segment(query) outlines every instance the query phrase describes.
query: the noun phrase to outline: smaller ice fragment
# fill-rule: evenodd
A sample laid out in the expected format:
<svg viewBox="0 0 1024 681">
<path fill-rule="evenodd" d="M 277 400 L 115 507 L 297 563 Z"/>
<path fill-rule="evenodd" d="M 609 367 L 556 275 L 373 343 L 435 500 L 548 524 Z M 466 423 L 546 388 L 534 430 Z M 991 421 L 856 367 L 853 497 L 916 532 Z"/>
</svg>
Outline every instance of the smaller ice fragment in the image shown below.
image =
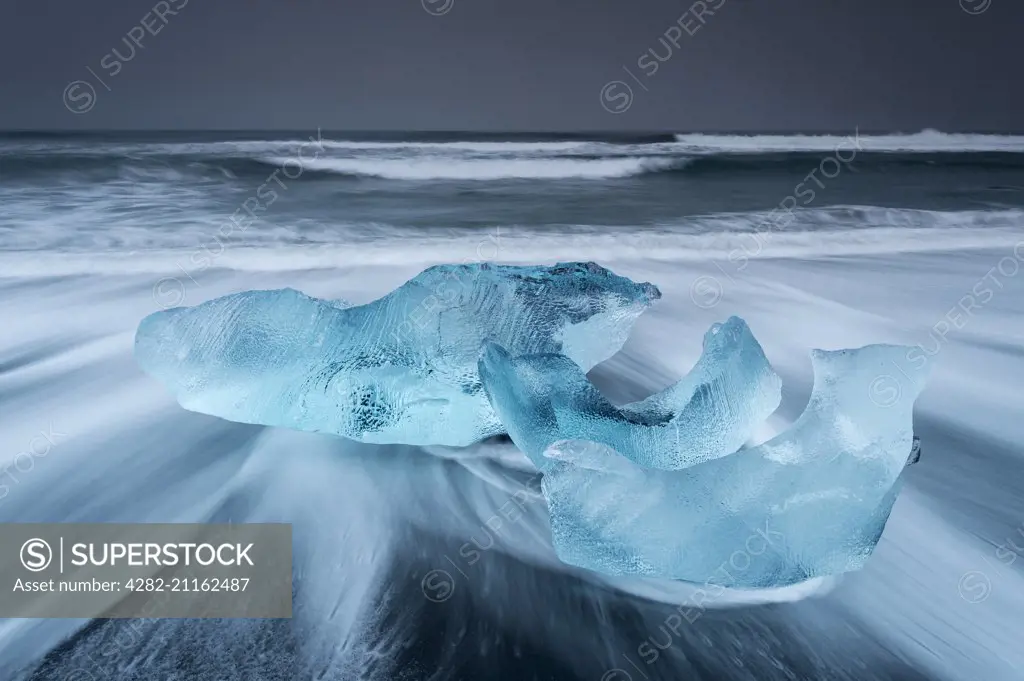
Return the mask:
<svg viewBox="0 0 1024 681">
<path fill-rule="evenodd" d="M 583 369 L 565 355 L 537 354 L 516 357 L 493 342 L 486 347 L 480 362 L 480 374 L 492 404 L 514 441 L 540 469 L 547 465 L 542 452 L 558 440 L 586 440 L 605 444 L 639 465 L 663 469 L 679 469 L 735 452 L 747 441 L 755 429 L 778 407 L 781 397 L 781 382 L 746 323 L 738 317 L 731 317 L 723 324 L 714 324 L 704 337 L 703 354 L 691 372 L 673 386 L 642 401 L 615 408 L 587 379 Z"/>
<path fill-rule="evenodd" d="M 859 350 L 813 351 L 814 385 L 807 409 L 790 428 L 765 444 L 679 471 L 644 469 L 604 444 L 576 440 L 556 443 L 545 452 L 550 461 L 541 484 L 549 506 L 555 549 L 563 562 L 613 575 L 646 575 L 739 588 L 777 587 L 861 568 L 878 542 L 896 498 L 900 472 L 920 454 L 912 432 L 912 406 L 924 383 L 927 367 L 908 361 L 909 346 L 871 345 Z"/>
<path fill-rule="evenodd" d="M 241 292 L 187 308 L 175 308 L 151 314 L 140 323 L 135 340 L 135 358 L 145 371 L 165 383 L 184 408 L 235 421 L 331 433 L 366 442 L 463 446 L 505 431 L 486 398 L 476 367 L 483 342 L 491 338 L 516 353 L 564 353 L 587 369 L 620 350 L 635 319 L 661 295 L 654 285 L 631 281 L 593 263 L 564 263 L 553 266 L 505 266 L 482 264 L 432 266 L 381 299 L 357 307 L 316 299 L 291 289 Z"/>
</svg>

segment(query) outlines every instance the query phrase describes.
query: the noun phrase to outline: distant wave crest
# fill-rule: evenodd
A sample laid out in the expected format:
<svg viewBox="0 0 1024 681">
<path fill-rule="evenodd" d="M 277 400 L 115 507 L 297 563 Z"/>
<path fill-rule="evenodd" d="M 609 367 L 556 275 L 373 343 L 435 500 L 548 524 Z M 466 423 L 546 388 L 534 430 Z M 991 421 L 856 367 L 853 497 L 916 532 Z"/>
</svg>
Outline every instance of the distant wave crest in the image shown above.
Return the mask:
<svg viewBox="0 0 1024 681">
<path fill-rule="evenodd" d="M 304 163 L 304 170 L 386 179 L 415 181 L 452 180 L 479 181 L 509 179 L 599 179 L 620 178 L 682 167 L 689 161 L 685 158 L 631 157 L 610 158 L 527 158 L 491 159 L 412 158 L 402 159 L 321 158 Z M 264 161 L 271 165 L 281 165 L 289 159 L 271 158 Z"/>
<path fill-rule="evenodd" d="M 72 140 L 0 140 L 0 161 L 13 180 L 52 175 L 73 175 L 88 182 L 128 173 L 172 172 L 187 176 L 226 181 L 264 178 L 279 168 L 300 165 L 310 178 L 365 178 L 396 181 L 613 180 L 651 174 L 720 174 L 740 172 L 806 173 L 839 149 L 843 160 L 854 158 L 859 171 L 901 166 L 943 166 L 1024 169 L 1024 136 L 959 134 L 926 131 L 907 135 L 717 135 L 695 134 L 664 137 L 627 137 L 613 141 L 597 139 L 489 140 L 331 140 L 325 136 L 317 140 L 249 140 L 190 142 L 122 142 L 98 145 Z"/>
<path fill-rule="evenodd" d="M 441 181 L 552 180 L 614 180 L 643 175 L 664 174 L 684 176 L 741 173 L 796 173 L 803 175 L 817 167 L 830 152 L 799 151 L 751 153 L 670 153 L 665 151 L 643 154 L 494 154 L 324 155 L 299 161 L 297 155 L 273 154 L 220 156 L 209 154 L 111 154 L 104 156 L 89 154 L 6 156 L 2 162 L 11 180 L 26 180 L 51 175 L 94 181 L 121 176 L 203 178 L 224 181 L 241 180 L 251 184 L 287 167 L 293 176 L 301 170 L 310 179 L 366 178 L 412 182 Z M 843 151 L 843 157 L 861 171 L 934 166 L 983 169 L 1024 169 L 1024 154 L 1001 152 L 857 152 Z"/>
<path fill-rule="evenodd" d="M 1024 152 L 1024 136 L 1014 135 L 946 133 L 931 129 L 909 134 L 863 134 L 856 130 L 846 135 L 738 135 L 680 134 L 675 136 L 676 142 L 692 150 L 707 153 L 767 153 L 790 152 L 829 152 L 841 146 L 845 149 L 855 148 L 871 152 Z"/>
</svg>

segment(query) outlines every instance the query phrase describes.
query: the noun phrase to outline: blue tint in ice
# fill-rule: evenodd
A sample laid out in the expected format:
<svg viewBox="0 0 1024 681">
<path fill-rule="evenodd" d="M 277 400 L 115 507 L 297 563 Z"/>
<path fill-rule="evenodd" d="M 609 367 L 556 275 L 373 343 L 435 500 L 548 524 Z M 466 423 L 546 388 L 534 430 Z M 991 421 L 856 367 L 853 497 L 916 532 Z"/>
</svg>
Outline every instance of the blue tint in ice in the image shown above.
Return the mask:
<svg viewBox="0 0 1024 681">
<path fill-rule="evenodd" d="M 923 385 L 926 368 L 908 360 L 909 346 L 872 345 L 857 350 L 813 351 L 814 387 L 808 407 L 792 427 L 764 444 L 682 470 L 668 471 L 640 467 L 606 445 L 576 440 L 557 443 L 545 452 L 550 459 L 541 485 L 549 506 L 555 547 L 561 561 L 608 574 L 656 576 L 726 587 L 776 587 L 862 568 L 880 537 L 897 494 L 899 473 L 916 458 L 912 429 L 912 407 Z"/>
<path fill-rule="evenodd" d="M 779 406 L 782 384 L 744 320 L 732 316 L 723 324 L 716 324 L 705 334 L 703 353 L 693 370 L 675 385 L 645 400 L 616 409 L 587 379 L 583 369 L 563 355 L 545 354 L 518 356 L 492 343 L 486 347 L 480 363 L 480 373 L 491 402 L 515 443 L 540 469 L 547 465 L 542 452 L 558 440 L 586 440 L 608 445 L 636 464 L 663 469 L 679 469 L 735 452 L 747 441 L 755 429 Z"/>
<path fill-rule="evenodd" d="M 431 267 L 379 300 L 357 307 L 311 298 L 295 290 L 249 291 L 220 298 L 189 308 L 176 308 L 151 314 L 139 324 L 134 355 L 143 369 L 166 384 L 184 408 L 230 420 L 335 434 L 366 442 L 462 446 L 505 431 L 487 400 L 476 368 L 484 340 L 493 340 L 515 353 L 563 353 L 587 369 L 620 350 L 636 318 L 661 295 L 655 285 L 633 282 L 591 262 L 529 267 L 500 266 L 483 263 Z"/>
</svg>

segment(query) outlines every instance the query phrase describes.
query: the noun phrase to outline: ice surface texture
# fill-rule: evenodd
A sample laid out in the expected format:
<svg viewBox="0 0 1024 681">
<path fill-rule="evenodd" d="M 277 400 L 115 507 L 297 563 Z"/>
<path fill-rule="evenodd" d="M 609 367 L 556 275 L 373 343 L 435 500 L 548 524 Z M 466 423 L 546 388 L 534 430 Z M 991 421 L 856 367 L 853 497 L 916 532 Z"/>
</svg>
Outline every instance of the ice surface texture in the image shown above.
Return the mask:
<svg viewBox="0 0 1024 681">
<path fill-rule="evenodd" d="M 693 370 L 675 385 L 645 400 L 616 408 L 587 380 L 584 369 L 562 354 L 538 354 L 517 357 L 492 342 L 486 347 L 480 363 L 480 373 L 491 402 L 516 445 L 542 470 L 548 464 L 543 451 L 559 440 L 586 440 L 607 445 L 638 465 L 663 469 L 680 469 L 737 451 L 781 402 L 781 382 L 745 322 L 733 316 L 723 324 L 715 324 L 705 335 L 703 353 Z"/>
<path fill-rule="evenodd" d="M 807 409 L 790 428 L 764 444 L 678 471 L 655 470 L 638 465 L 606 445 L 573 439 L 550 446 L 542 488 L 549 506 L 555 548 L 563 562 L 613 575 L 647 575 L 739 588 L 775 587 L 861 568 L 879 539 L 897 495 L 900 472 L 917 454 L 912 431 L 912 406 L 924 383 L 926 367 L 908 361 L 909 346 L 871 345 L 859 350 L 813 351 L 814 385 Z"/>
<path fill-rule="evenodd" d="M 143 369 L 166 384 L 184 408 L 230 420 L 336 434 L 364 442 L 463 446 L 506 431 L 489 403 L 478 374 L 478 361 L 484 341 L 494 341 L 514 354 L 561 353 L 586 370 L 620 350 L 636 318 L 661 295 L 654 285 L 631 281 L 593 263 L 565 263 L 554 266 L 519 267 L 483 264 L 433 266 L 379 300 L 357 307 L 311 298 L 295 290 L 249 291 L 220 298 L 189 308 L 175 308 L 151 314 L 140 323 L 135 340 L 135 357 Z"/>
</svg>

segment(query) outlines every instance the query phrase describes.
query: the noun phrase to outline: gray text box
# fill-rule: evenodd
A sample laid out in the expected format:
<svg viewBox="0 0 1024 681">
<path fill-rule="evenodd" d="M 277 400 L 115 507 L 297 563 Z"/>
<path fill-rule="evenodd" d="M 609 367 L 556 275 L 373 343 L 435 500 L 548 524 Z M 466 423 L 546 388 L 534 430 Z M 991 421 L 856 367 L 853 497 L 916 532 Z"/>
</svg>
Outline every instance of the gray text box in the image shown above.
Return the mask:
<svg viewBox="0 0 1024 681">
<path fill-rule="evenodd" d="M 289 618 L 292 613 L 292 526 L 285 524 L 109 524 L 0 524 L 0 618 Z"/>
</svg>

